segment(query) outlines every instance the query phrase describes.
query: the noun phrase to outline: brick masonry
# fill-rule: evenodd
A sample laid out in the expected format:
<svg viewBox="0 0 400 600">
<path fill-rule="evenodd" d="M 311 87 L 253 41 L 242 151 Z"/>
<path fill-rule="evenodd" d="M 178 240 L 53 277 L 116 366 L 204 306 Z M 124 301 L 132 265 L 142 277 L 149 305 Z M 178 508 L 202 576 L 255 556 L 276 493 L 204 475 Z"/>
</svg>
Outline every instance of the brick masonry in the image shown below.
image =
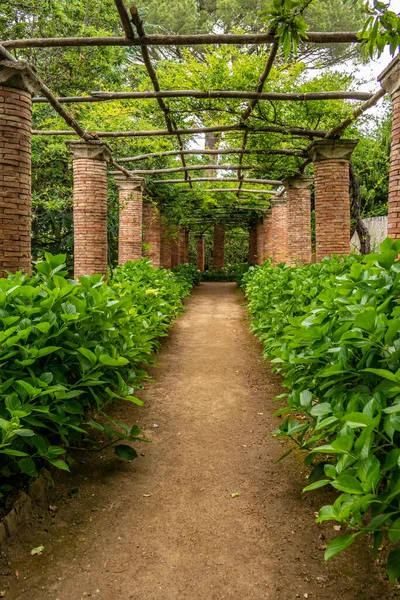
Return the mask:
<svg viewBox="0 0 400 600">
<path fill-rule="evenodd" d="M 161 229 L 161 218 L 159 209 L 150 204 L 145 203 L 143 206 L 144 244 L 149 248 L 144 250 L 143 254 L 149 258 L 155 268 L 156 267 L 160 266 Z"/>
<path fill-rule="evenodd" d="M 289 178 L 285 181 L 286 189 L 287 206 L 288 232 L 288 261 L 293 264 L 302 263 L 302 264 L 311 262 L 312 256 L 311 231 L 311 194 L 312 178 L 302 176 Z"/>
<path fill-rule="evenodd" d="M 171 247 L 171 266 L 173 267 L 178 265 L 179 263 L 179 232 L 175 224 L 172 228 Z"/>
<path fill-rule="evenodd" d="M 13 272 L 22 271 L 26 273 L 31 273 L 31 229 L 32 207 L 31 178 L 31 111 L 32 103 L 30 91 L 0 84 L 0 276 L 4 277 L 7 271 Z"/>
<path fill-rule="evenodd" d="M 315 205 L 316 235 L 316 261 L 322 260 L 325 256 L 329 256 L 334 254 L 345 255 L 350 253 L 350 193 L 349 160 L 358 140 L 318 140 L 312 144 L 309 150 L 309 154 L 314 163 Z"/>
<path fill-rule="evenodd" d="M 213 245 L 213 264 L 212 262 L 213 269 L 221 269 L 224 267 L 225 255 L 225 229 L 223 225 L 217 224 L 214 226 Z"/>
<path fill-rule="evenodd" d="M 273 254 L 272 237 L 272 212 L 273 211 L 269 210 L 264 213 L 263 223 L 264 237 L 264 260 L 272 259 Z"/>
<path fill-rule="evenodd" d="M 160 255 L 160 265 L 166 269 L 171 269 L 171 229 L 165 216 L 161 215 L 161 224 Z"/>
<path fill-rule="evenodd" d="M 73 161 L 74 193 L 73 199 L 74 203 L 73 213 L 74 225 L 74 277 L 96 274 L 107 275 L 108 257 L 107 226 L 107 164 L 111 156 L 111 151 L 106 143 L 98 141 L 85 142 L 81 141 L 68 141 L 66 143 L 72 155 Z"/>
<path fill-rule="evenodd" d="M 142 196 L 145 180 L 141 178 L 135 179 L 130 179 L 122 173 L 115 176 L 115 181 L 119 191 L 119 228 L 118 251 L 118 260 L 119 264 L 123 264 L 128 261 L 133 261 L 140 260 L 142 256 L 143 205 Z"/>
<path fill-rule="evenodd" d="M 186 260 L 187 250 L 187 244 L 188 240 L 187 235 L 187 231 L 183 228 L 179 230 L 179 264 L 184 264 L 189 261 Z"/>
<path fill-rule="evenodd" d="M 288 257 L 288 220 L 287 215 L 288 211 L 286 198 L 281 197 L 279 198 L 275 198 L 271 200 L 271 222 L 272 233 L 271 237 L 272 247 L 272 259 L 275 264 L 278 264 L 282 262 L 286 262 Z"/>
<path fill-rule="evenodd" d="M 400 67 L 399 54 L 393 60 L 378 78 L 384 90 L 390 93 L 392 97 L 392 130 L 390 160 L 388 203 L 388 237 L 395 239 L 400 239 Z"/>
<path fill-rule="evenodd" d="M 256 265 L 262 265 L 265 259 L 265 240 L 264 219 L 262 217 L 256 224 Z"/>
<path fill-rule="evenodd" d="M 197 267 L 198 270 L 203 271 L 204 271 L 205 265 L 205 248 L 204 235 L 197 236 L 196 245 Z"/>
</svg>

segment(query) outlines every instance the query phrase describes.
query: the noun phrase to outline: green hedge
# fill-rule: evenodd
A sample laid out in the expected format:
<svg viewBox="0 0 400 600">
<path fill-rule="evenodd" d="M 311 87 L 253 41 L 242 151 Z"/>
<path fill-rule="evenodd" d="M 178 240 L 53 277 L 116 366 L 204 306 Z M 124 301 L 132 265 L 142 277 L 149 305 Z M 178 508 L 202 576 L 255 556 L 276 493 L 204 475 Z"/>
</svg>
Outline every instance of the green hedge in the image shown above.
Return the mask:
<svg viewBox="0 0 400 600">
<path fill-rule="evenodd" d="M 264 265 L 251 271 L 245 276 L 243 285 L 248 298 L 254 333 L 264 342 L 264 352 L 276 370 L 283 374 L 285 387 L 289 389 L 286 406 L 276 412 L 283 420 L 275 435 L 290 438 L 306 453 L 305 464 L 312 468 L 306 491 L 329 485 L 340 492 L 333 504 L 321 507 L 317 521 L 336 520 L 346 528 L 346 534 L 330 541 L 325 554 L 326 560 L 350 545 L 361 535 L 374 533 L 375 553 L 384 541 L 400 542 L 400 262 L 396 258 L 400 250 L 400 243 L 387 239 L 382 245 L 380 255 L 325 259 L 321 263 L 297 267 Z M 389 554 L 388 571 L 391 580 L 400 576 L 400 548 L 393 548 Z"/>
<path fill-rule="evenodd" d="M 109 444 L 142 440 L 140 428 L 115 422 L 104 413 L 108 404 L 117 399 L 143 405 L 135 394 L 146 374 L 142 367 L 150 362 L 162 336 L 166 335 L 172 318 L 182 311 L 182 298 L 189 294 L 192 282 L 161 269 L 155 269 L 145 259 L 116 269 L 109 285 L 98 276 L 84 277 L 78 282 L 66 279 L 65 255 L 56 256 L 46 255 L 45 261 L 36 264 L 36 273 L 32 278 L 18 273 L 0 281 L 0 472 L 5 479 L 22 474 L 36 477 L 39 467 L 47 462 L 58 468 L 69 470 L 67 447 L 79 445 L 88 440 L 91 429 L 100 430 L 108 439 Z M 117 444 L 114 449 L 119 457 L 128 460 L 137 456 L 130 444 Z M 103 418 L 99 420 L 87 420 L 90 407 Z M 10 489 L 8 484 L 1 491 Z"/>
</svg>

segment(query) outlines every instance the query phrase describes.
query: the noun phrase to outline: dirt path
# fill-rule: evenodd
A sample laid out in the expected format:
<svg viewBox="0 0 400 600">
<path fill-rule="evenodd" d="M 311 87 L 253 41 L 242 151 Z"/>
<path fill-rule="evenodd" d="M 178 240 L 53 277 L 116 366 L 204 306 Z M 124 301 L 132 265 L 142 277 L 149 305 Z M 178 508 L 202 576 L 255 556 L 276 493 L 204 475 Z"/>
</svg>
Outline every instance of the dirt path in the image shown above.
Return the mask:
<svg viewBox="0 0 400 600">
<path fill-rule="evenodd" d="M 6 589 L 6 600 L 79 600 L 93 597 L 105 600 L 285 600 L 303 598 L 314 600 L 384 600 L 396 597 L 362 544 L 327 565 L 323 563 L 324 534 L 329 538 L 335 533 L 332 524 L 322 529 L 314 525 L 314 511 L 326 497 L 322 493 L 304 498 L 300 495 L 304 483 L 300 458 L 292 457 L 277 465 L 275 461 L 284 451 L 281 442 L 265 434 L 278 425 L 271 416 L 275 408 L 271 401 L 280 388 L 277 379 L 268 374 L 260 356 L 260 348 L 249 333 L 241 297 L 233 284 L 203 284 L 194 292 L 185 315 L 176 323 L 153 372 L 156 381 L 145 386 L 146 409 L 124 406 L 118 416 L 134 423 L 137 419 L 154 441 L 142 450 L 146 455 L 132 464 L 122 463 L 110 453 L 89 462 L 85 455 L 67 484 L 58 488 L 57 511 L 42 516 L 10 547 L 0 579 L 0 589 Z M 30 556 L 30 549 L 43 543 L 45 550 L 41 556 Z M 70 488 L 80 488 L 69 496 Z"/>
</svg>

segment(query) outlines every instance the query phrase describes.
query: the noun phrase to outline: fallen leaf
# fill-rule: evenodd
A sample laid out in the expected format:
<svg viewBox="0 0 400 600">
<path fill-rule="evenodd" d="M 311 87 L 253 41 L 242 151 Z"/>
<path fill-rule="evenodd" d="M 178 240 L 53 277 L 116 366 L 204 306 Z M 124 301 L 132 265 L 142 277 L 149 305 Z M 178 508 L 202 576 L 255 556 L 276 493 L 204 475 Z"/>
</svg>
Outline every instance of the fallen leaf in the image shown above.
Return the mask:
<svg viewBox="0 0 400 600">
<path fill-rule="evenodd" d="M 143 494 L 143 496 L 147 498 L 147 497 L 151 497 L 153 495 L 150 493 L 148 494 Z"/>
<path fill-rule="evenodd" d="M 19 578 L 19 572 L 17 569 L 15 572 L 15 576 L 18 581 Z"/>
<path fill-rule="evenodd" d="M 45 549 L 43 545 L 37 547 L 32 549 L 31 551 L 31 555 L 41 555 L 44 550 Z"/>
<path fill-rule="evenodd" d="M 335 531 L 339 531 L 341 530 L 341 526 L 339 525 L 334 525 L 333 528 Z"/>
<path fill-rule="evenodd" d="M 50 511 L 55 512 L 57 511 L 57 506 L 53 505 L 50 505 L 49 508 Z"/>
<path fill-rule="evenodd" d="M 153 428 L 159 428 L 159 425 L 157 424 L 153 424 Z"/>
<path fill-rule="evenodd" d="M 241 495 L 238 493 L 232 493 L 231 496 L 233 498 L 239 497 Z"/>
<path fill-rule="evenodd" d="M 7 591 L 3 590 L 1 591 L 0 592 L 0 598 L 5 597 L 6 593 L 6 592 Z"/>
</svg>

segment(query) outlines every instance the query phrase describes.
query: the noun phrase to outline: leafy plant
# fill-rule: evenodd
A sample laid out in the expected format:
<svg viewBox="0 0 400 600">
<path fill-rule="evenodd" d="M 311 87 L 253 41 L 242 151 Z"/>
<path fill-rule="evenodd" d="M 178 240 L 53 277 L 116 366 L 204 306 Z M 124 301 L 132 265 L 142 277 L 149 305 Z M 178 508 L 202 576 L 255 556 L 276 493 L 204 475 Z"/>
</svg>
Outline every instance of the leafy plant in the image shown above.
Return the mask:
<svg viewBox="0 0 400 600">
<path fill-rule="evenodd" d="M 135 394 L 146 374 L 142 367 L 152 361 L 152 355 L 159 346 L 159 339 L 166 335 L 171 319 L 182 311 L 182 298 L 190 292 L 191 283 L 161 269 L 154 269 L 148 261 L 144 260 L 118 267 L 109 285 L 99 276 L 83 277 L 77 282 L 66 278 L 65 255 L 53 256 L 46 253 L 45 260 L 36 264 L 36 274 L 31 277 L 18 273 L 0 281 L 0 472 L 5 478 L 21 473 L 36 477 L 40 465 L 47 462 L 60 469 L 68 470 L 68 447 L 88 442 L 90 430 L 99 430 L 107 439 L 106 445 L 115 445 L 116 455 L 125 460 L 135 459 L 136 451 L 130 446 L 119 442 L 145 441 L 138 427 L 116 422 L 105 414 L 110 402 L 122 400 L 139 405 L 144 404 Z M 88 418 L 90 408 L 102 418 L 98 420 Z"/>
<path fill-rule="evenodd" d="M 265 265 L 248 273 L 244 283 L 255 333 L 263 340 L 265 353 L 276 370 L 284 375 L 287 405 L 275 413 L 284 419 L 274 435 L 291 438 L 306 454 L 305 465 L 312 467 L 306 492 L 328 485 L 341 492 L 333 504 L 321 507 L 317 521 L 335 520 L 347 528 L 346 535 L 330 541 L 325 554 L 326 561 L 353 543 L 358 537 L 369 533 L 373 534 L 376 553 L 385 539 L 395 543 L 400 539 L 400 263 L 397 259 L 400 248 L 400 242 L 388 239 L 382 244 L 380 254 L 373 255 L 325 259 L 321 263 L 297 267 Z M 396 548 L 389 553 L 388 573 L 391 580 L 400 577 L 400 550 Z"/>
</svg>

